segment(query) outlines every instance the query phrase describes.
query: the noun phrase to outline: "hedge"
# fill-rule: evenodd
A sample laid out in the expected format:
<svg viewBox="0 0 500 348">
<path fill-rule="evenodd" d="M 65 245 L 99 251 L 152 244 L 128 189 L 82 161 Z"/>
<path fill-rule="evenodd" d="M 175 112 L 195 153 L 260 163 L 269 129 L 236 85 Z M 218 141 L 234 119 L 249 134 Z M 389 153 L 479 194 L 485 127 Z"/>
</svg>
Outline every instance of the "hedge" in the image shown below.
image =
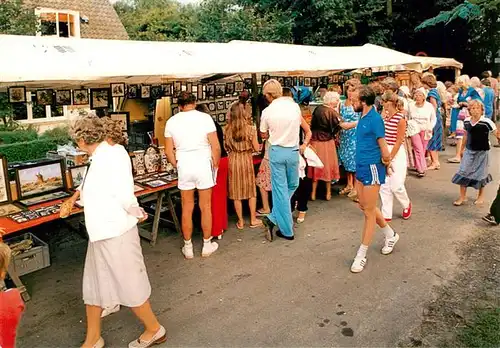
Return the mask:
<svg viewBox="0 0 500 348">
<path fill-rule="evenodd" d="M 36 140 L 39 137 L 35 129 L 26 129 L 28 130 L 5 131 L 0 131 L 0 145 L 7 144 L 11 144 Z"/>
<path fill-rule="evenodd" d="M 8 144 L 0 145 L 0 153 L 7 157 L 8 162 L 19 162 L 39 159 L 46 158 L 46 153 L 51 150 L 56 150 L 58 145 L 62 145 L 67 143 L 67 138 L 45 138 L 29 141 L 21 142 L 13 144 Z"/>
</svg>

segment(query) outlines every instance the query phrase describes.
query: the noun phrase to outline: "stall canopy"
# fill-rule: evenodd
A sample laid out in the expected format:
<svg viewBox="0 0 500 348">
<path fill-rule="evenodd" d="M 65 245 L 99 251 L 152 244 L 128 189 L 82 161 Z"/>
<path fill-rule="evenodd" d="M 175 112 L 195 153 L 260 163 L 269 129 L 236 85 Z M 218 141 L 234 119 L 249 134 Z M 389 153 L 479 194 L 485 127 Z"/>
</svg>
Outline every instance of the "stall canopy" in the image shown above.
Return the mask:
<svg viewBox="0 0 500 348">
<path fill-rule="evenodd" d="M 197 79 L 217 74 L 229 75 L 251 73 L 270 73 L 296 75 L 320 72 L 324 75 L 330 72 L 360 68 L 403 65 L 409 69 L 422 69 L 422 57 L 416 57 L 396 51 L 370 44 L 354 47 L 321 47 L 257 42 L 235 41 L 224 43 L 157 42 L 58 38 L 44 37 L 0 35 L 0 83 L 0 87 L 23 85 L 34 88 L 49 86 L 53 87 L 92 86 L 114 82 L 137 83 L 156 83 L 176 79 Z"/>
</svg>

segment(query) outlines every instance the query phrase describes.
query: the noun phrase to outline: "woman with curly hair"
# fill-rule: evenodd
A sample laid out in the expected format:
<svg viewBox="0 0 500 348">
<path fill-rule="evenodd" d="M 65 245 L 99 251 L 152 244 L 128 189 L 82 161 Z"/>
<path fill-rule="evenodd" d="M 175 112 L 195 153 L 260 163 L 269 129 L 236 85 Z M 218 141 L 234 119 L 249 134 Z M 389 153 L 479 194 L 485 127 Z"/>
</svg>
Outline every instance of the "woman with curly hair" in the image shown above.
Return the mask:
<svg viewBox="0 0 500 348">
<path fill-rule="evenodd" d="M 89 241 L 86 257 L 83 278 L 83 298 L 86 306 L 87 322 L 87 334 L 83 347 L 104 347 L 104 341 L 101 335 L 101 316 L 103 309 L 121 305 L 129 307 L 145 326 L 145 330 L 139 338 L 129 344 L 129 348 L 148 347 L 166 341 L 166 330 L 158 321 L 151 308 L 149 300 L 151 289 L 142 253 L 137 227 L 137 223 L 147 219 L 147 214 L 139 206 L 135 196 L 130 157 L 122 145 L 110 145 L 106 139 L 107 135 L 104 121 L 91 115 L 77 120 L 72 128 L 72 136 L 79 148 L 91 155 L 91 163 L 80 189 Z"/>
</svg>

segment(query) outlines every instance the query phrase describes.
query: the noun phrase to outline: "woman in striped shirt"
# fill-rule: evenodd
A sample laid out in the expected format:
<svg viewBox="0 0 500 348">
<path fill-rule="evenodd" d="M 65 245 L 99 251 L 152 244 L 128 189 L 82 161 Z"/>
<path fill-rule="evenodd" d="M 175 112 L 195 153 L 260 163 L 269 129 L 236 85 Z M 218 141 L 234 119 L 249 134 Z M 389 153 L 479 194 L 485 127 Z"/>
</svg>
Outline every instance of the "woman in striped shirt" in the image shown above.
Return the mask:
<svg viewBox="0 0 500 348">
<path fill-rule="evenodd" d="M 382 215 L 386 221 L 391 221 L 393 212 L 393 198 L 396 197 L 403 209 L 402 216 L 405 220 L 410 218 L 412 209 L 410 200 L 405 187 L 405 182 L 407 170 L 407 158 L 403 143 L 405 139 L 406 125 L 406 121 L 403 113 L 404 105 L 402 101 L 397 94 L 391 91 L 386 91 L 382 97 L 382 104 L 383 106 L 382 115 L 385 125 L 385 137 L 391 156 L 391 162 L 385 184 L 381 185 L 380 191 L 380 195 L 382 203 Z"/>
</svg>

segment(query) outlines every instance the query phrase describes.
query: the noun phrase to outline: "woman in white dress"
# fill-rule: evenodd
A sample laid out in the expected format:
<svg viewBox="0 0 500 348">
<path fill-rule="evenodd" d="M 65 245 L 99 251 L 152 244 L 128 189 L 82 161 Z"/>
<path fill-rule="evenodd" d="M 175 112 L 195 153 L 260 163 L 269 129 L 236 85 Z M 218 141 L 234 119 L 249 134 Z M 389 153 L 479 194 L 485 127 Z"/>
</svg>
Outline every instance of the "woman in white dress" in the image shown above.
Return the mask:
<svg viewBox="0 0 500 348">
<path fill-rule="evenodd" d="M 146 220 L 147 215 L 139 206 L 134 193 L 134 187 L 130 157 L 122 145 L 110 145 L 106 140 L 106 131 L 102 119 L 89 115 L 78 119 L 72 127 L 72 136 L 80 149 L 87 152 L 91 157 L 91 162 L 81 187 L 80 197 L 83 204 L 86 226 L 89 237 L 89 243 L 86 256 L 83 280 L 83 298 L 86 306 L 87 322 L 87 330 L 86 339 L 82 347 L 104 347 L 104 341 L 101 335 L 101 315 L 103 308 L 110 308 L 119 305 L 130 307 L 146 328 L 140 337 L 128 345 L 132 348 L 144 348 L 166 341 L 166 330 L 159 323 L 151 308 L 149 300 L 151 288 L 145 266 L 136 223 Z"/>
</svg>

